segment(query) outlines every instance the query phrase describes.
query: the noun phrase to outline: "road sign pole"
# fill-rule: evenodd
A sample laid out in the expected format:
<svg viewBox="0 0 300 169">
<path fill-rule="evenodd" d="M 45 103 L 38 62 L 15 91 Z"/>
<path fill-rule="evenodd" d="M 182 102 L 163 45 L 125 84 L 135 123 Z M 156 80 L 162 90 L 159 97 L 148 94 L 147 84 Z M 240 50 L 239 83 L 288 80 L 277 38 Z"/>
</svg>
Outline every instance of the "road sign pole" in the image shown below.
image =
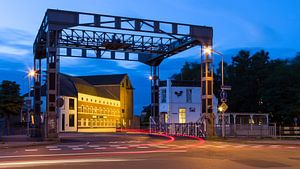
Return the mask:
<svg viewBox="0 0 300 169">
<path fill-rule="evenodd" d="M 225 118 L 224 112 L 222 112 L 222 137 L 225 138 L 225 121 L 224 116 Z"/>
</svg>

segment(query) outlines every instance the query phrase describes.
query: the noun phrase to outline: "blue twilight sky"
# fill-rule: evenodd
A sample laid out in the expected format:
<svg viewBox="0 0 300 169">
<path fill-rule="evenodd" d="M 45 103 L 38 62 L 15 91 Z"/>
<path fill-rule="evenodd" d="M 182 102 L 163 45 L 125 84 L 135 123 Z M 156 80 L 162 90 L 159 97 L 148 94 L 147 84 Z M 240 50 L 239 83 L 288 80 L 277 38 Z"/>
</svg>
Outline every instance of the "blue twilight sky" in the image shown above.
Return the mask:
<svg viewBox="0 0 300 169">
<path fill-rule="evenodd" d="M 269 51 L 271 58 L 289 58 L 295 56 L 296 52 L 300 51 L 300 1 L 296 0 L 194 0 L 22 0 L 2 0 L 0 6 L 0 81 L 5 79 L 16 81 L 22 86 L 22 93 L 27 92 L 27 79 L 25 73 L 28 68 L 32 67 L 32 44 L 45 12 L 47 8 L 68 10 L 126 16 L 133 17 L 186 23 L 211 26 L 214 28 L 214 48 L 219 51 L 224 53 L 229 60 L 231 56 L 235 55 L 239 49 L 247 49 L 254 52 L 260 49 L 265 49 Z M 136 62 L 116 62 L 114 61 L 62 58 L 61 71 L 68 74 L 77 75 L 111 74 L 116 73 L 128 73 L 132 81 L 135 88 L 135 114 L 139 114 L 143 106 L 150 102 L 150 85 L 148 79 L 149 72 L 149 67 Z M 186 61 L 199 61 L 199 49 L 197 47 L 172 57 L 164 61 L 160 68 L 161 73 L 160 75 L 161 79 L 166 79 L 180 70 L 182 64 Z"/>
</svg>

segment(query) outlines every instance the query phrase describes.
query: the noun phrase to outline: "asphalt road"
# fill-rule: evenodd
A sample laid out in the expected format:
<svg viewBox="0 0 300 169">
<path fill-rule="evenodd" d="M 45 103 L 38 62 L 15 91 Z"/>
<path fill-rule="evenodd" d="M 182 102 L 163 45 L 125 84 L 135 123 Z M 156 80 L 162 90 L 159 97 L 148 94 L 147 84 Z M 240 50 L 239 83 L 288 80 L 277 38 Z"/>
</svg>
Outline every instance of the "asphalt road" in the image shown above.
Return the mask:
<svg viewBox="0 0 300 169">
<path fill-rule="evenodd" d="M 88 169 L 92 168 L 129 169 L 166 169 L 170 168 L 175 169 L 232 169 L 273 168 L 280 169 L 289 168 L 300 169 L 300 145 L 251 144 L 220 142 L 199 140 L 192 138 L 175 138 L 175 140 L 171 137 L 153 136 L 134 134 L 73 134 L 64 136 L 63 142 L 55 145 L 27 147 L 18 148 L 0 149 L 0 168 L 53 169 Z"/>
</svg>

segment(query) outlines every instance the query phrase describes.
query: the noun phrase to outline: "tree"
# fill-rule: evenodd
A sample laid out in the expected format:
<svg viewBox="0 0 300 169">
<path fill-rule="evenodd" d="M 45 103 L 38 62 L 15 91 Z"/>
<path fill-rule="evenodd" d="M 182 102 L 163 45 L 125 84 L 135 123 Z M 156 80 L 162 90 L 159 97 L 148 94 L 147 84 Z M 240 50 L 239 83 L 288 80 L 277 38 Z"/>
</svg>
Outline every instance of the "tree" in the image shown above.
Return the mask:
<svg viewBox="0 0 300 169">
<path fill-rule="evenodd" d="M 8 81 L 4 80 L 0 85 L 0 113 L 3 118 L 4 116 L 5 122 L 5 123 L 8 134 L 10 133 L 10 128 L 11 126 L 10 121 L 12 116 L 17 115 L 20 113 L 23 102 L 23 98 L 20 95 L 20 87 L 16 82 Z"/>
<path fill-rule="evenodd" d="M 172 77 L 170 78 L 177 80 L 193 80 L 200 81 L 200 75 L 201 71 L 200 68 L 200 64 L 195 62 L 193 63 L 185 62 L 185 63 L 181 69 L 180 73 L 172 75 Z"/>
</svg>

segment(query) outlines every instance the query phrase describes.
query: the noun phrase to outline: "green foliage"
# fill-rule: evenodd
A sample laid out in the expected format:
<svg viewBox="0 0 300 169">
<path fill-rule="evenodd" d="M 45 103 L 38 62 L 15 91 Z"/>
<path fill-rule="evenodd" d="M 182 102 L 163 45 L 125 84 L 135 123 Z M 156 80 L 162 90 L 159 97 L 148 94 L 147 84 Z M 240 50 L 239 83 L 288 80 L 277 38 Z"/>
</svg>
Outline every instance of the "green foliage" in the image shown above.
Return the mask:
<svg viewBox="0 0 300 169">
<path fill-rule="evenodd" d="M 230 64 L 224 63 L 225 85 L 231 85 L 232 89 L 229 93 L 228 99 L 229 109 L 230 112 L 255 112 L 270 113 L 272 121 L 282 124 L 292 125 L 294 116 L 300 118 L 300 52 L 293 60 L 270 60 L 268 52 L 260 51 L 250 56 L 250 52 L 241 50 L 236 56 L 232 57 L 232 63 Z M 200 79 L 200 64 L 194 63 L 185 63 L 180 73 L 172 76 L 175 79 L 191 80 Z M 214 92 L 217 97 L 219 96 L 221 83 L 221 62 L 214 75 Z"/>
<path fill-rule="evenodd" d="M 20 87 L 16 82 L 6 81 L 4 79 L 0 85 L 0 112 L 1 116 L 7 117 L 11 115 L 15 115 L 19 114 L 23 103 L 23 99 L 20 95 Z"/>
<path fill-rule="evenodd" d="M 200 64 L 196 63 L 191 63 L 185 62 L 185 63 L 181 69 L 181 72 L 179 74 L 175 74 L 170 78 L 177 80 L 194 80 L 199 81 L 201 73 L 200 70 Z"/>
</svg>

